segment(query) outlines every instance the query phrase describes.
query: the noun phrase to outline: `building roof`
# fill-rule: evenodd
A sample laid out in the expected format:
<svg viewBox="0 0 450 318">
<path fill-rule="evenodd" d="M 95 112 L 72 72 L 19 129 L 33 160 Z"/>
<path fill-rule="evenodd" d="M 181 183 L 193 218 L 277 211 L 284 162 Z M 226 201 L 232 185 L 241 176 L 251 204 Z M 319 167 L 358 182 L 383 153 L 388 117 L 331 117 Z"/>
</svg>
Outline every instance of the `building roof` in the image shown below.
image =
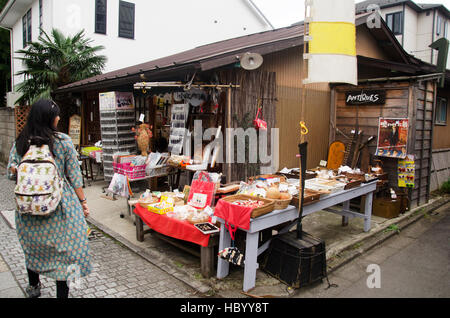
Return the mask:
<svg viewBox="0 0 450 318">
<path fill-rule="evenodd" d="M 302 22 L 291 26 L 244 36 L 197 47 L 193 49 L 169 56 L 96 76 L 66 85 L 57 89 L 55 93 L 73 92 L 94 89 L 102 89 L 134 83 L 143 81 L 143 77 L 147 81 L 167 79 L 182 74 L 207 71 L 239 62 L 239 57 L 248 52 L 257 53 L 264 55 L 303 45 L 304 26 Z M 380 61 L 362 57 L 358 57 L 361 63 L 376 65 L 401 71 L 411 74 L 418 72 L 433 72 L 434 66 L 429 66 L 405 52 L 398 41 L 383 20 L 381 28 L 368 28 L 377 43 L 392 57 L 392 61 Z M 356 16 L 355 24 L 359 26 L 366 23 L 369 13 L 364 13 Z"/>
<path fill-rule="evenodd" d="M 367 0 L 356 4 L 356 13 L 367 12 L 367 9 L 370 4 L 377 4 L 381 9 L 405 4 L 412 8 L 417 12 L 424 12 L 431 9 L 437 9 L 444 13 L 448 17 L 450 17 L 450 13 L 448 9 L 442 4 L 418 4 L 411 0 Z"/>
<path fill-rule="evenodd" d="M 303 25 L 292 26 L 239 37 L 200 46 L 193 49 L 158 59 L 110 72 L 96 76 L 60 87 L 57 91 L 67 91 L 68 89 L 94 83 L 107 81 L 112 82 L 121 82 L 120 78 L 135 77 L 138 81 L 141 74 L 145 75 L 147 78 L 171 71 L 186 69 L 205 71 L 218 67 L 238 62 L 240 56 L 250 50 L 255 53 L 266 54 L 301 45 L 303 42 Z"/>
<path fill-rule="evenodd" d="M 6 28 L 11 29 L 18 20 L 21 19 L 24 13 L 32 4 L 34 0 L 9 0 L 5 5 L 3 9 L 0 13 L 0 26 Z"/>
</svg>

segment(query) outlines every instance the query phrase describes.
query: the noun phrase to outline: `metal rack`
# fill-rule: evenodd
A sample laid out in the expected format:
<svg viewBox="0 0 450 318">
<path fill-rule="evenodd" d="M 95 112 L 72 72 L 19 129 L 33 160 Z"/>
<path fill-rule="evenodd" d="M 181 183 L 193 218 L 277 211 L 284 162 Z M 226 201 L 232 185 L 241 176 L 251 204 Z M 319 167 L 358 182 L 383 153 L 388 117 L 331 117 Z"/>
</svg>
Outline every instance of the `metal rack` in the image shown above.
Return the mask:
<svg viewBox="0 0 450 318">
<path fill-rule="evenodd" d="M 113 155 L 117 152 L 123 152 L 136 153 L 137 149 L 136 144 L 135 133 L 130 130 L 136 125 L 135 110 L 133 109 L 126 109 L 122 110 L 118 109 L 112 110 L 100 110 L 100 117 L 101 131 L 103 155 L 104 176 L 106 181 L 111 181 L 113 174 L 114 176 L 113 167 Z"/>
</svg>

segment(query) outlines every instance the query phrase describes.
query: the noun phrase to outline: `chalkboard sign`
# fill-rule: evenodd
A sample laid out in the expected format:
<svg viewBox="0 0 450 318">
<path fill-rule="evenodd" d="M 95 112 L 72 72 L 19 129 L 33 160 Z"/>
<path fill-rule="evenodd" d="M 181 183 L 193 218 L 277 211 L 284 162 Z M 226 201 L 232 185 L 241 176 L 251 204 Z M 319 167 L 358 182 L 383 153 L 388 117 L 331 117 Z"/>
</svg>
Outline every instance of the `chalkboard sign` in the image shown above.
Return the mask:
<svg viewBox="0 0 450 318">
<path fill-rule="evenodd" d="M 346 105 L 380 105 L 385 104 L 386 96 L 386 92 L 381 90 L 361 90 L 359 91 L 352 91 L 346 92 Z"/>
</svg>

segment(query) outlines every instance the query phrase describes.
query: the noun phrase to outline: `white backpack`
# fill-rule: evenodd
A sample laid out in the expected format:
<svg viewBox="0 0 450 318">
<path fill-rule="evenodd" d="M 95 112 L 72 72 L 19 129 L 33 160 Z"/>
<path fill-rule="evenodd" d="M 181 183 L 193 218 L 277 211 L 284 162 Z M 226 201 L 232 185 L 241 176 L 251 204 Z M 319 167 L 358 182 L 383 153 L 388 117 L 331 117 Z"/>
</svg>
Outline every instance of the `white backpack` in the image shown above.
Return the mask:
<svg viewBox="0 0 450 318">
<path fill-rule="evenodd" d="M 55 211 L 61 201 L 64 181 L 59 175 L 57 167 L 48 145 L 43 145 L 40 148 L 32 144 L 29 149 L 22 159 L 17 169 L 17 184 L 15 188 L 15 193 L 17 208 L 19 213 L 28 215 L 45 216 Z"/>
</svg>

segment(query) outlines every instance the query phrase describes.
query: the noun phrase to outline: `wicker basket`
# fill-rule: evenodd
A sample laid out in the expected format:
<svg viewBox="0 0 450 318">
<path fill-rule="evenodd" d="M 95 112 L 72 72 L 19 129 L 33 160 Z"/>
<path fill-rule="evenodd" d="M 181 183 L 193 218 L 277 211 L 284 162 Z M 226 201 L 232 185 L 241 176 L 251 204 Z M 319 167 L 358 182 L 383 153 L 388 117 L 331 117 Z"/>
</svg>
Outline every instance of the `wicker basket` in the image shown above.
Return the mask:
<svg viewBox="0 0 450 318">
<path fill-rule="evenodd" d="M 206 218 L 195 220 L 191 218 L 193 217 L 189 217 L 185 220 L 187 221 L 191 224 L 195 224 L 208 222 L 209 221 L 209 217 L 204 217 Z"/>
<path fill-rule="evenodd" d="M 274 210 L 275 205 L 275 201 L 270 199 L 262 198 L 254 196 L 243 194 L 236 194 L 238 195 L 233 195 L 222 198 L 221 200 L 223 200 L 231 203 L 238 200 L 249 200 L 247 199 L 262 201 L 265 203 L 262 207 L 257 208 L 253 209 L 252 213 L 251 214 L 251 218 L 255 218 L 271 212 Z"/>
<path fill-rule="evenodd" d="M 293 197 L 291 194 L 289 199 L 283 199 L 285 200 L 278 199 L 274 200 L 275 204 L 274 205 L 274 210 L 282 210 L 287 208 L 291 202 L 293 198 Z"/>
<path fill-rule="evenodd" d="M 277 185 L 281 182 L 286 182 L 287 180 L 285 176 L 277 175 L 267 174 L 263 174 L 265 175 L 261 175 L 250 177 L 249 176 L 248 181 L 251 182 L 255 181 L 259 179 L 263 179 L 276 178 L 280 179 L 280 182 L 275 183 L 273 183 Z"/>
</svg>

